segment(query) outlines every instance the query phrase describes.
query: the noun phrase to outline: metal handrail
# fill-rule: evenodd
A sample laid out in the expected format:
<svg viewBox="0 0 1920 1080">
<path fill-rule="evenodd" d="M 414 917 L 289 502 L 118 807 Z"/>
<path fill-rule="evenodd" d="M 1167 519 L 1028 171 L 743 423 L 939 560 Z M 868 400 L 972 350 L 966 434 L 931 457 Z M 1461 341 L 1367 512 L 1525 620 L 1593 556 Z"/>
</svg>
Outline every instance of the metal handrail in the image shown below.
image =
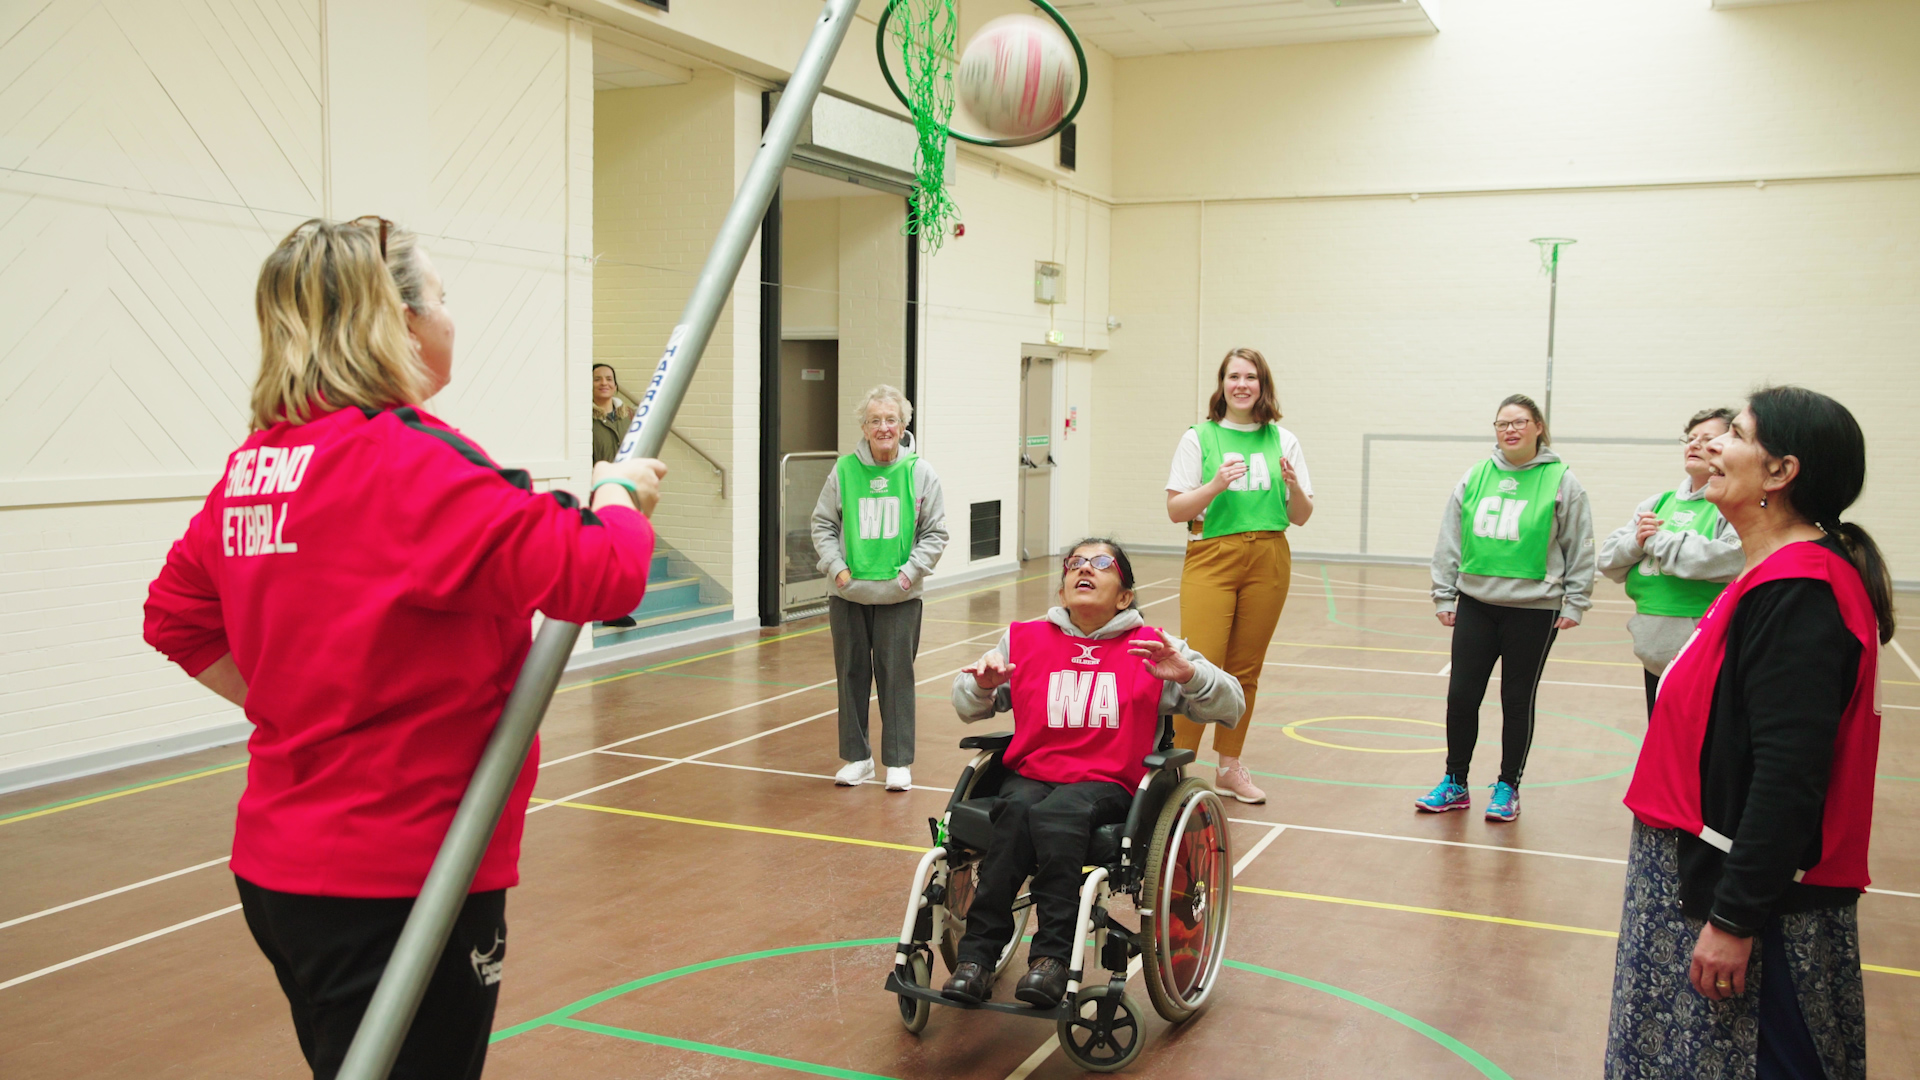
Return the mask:
<svg viewBox="0 0 1920 1080">
<path fill-rule="evenodd" d="M 727 489 L 726 470 L 712 457 L 689 440 L 676 429 L 669 428 L 669 434 L 677 439 L 697 456 L 704 460 L 718 475 L 720 480 L 720 497 L 724 499 L 728 496 Z"/>
<path fill-rule="evenodd" d="M 795 452 L 782 455 L 778 463 L 779 501 L 779 518 L 777 526 L 784 534 L 786 512 L 787 464 L 792 460 L 815 460 L 825 458 L 837 458 L 841 455 L 836 451 L 816 451 L 814 452 Z M 786 601 L 784 588 L 788 584 L 787 573 L 787 562 L 783 546 L 781 556 L 778 561 L 779 567 L 779 583 L 782 589 L 781 604 L 784 609 Z"/>
</svg>

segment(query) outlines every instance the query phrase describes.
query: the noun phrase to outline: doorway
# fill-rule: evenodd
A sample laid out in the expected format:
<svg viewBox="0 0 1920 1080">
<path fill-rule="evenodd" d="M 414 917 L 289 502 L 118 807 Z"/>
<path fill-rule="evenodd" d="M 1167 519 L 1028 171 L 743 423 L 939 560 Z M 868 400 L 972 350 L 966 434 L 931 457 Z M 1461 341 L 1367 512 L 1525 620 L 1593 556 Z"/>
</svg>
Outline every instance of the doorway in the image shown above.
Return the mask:
<svg viewBox="0 0 1920 1080">
<path fill-rule="evenodd" d="M 1053 482 L 1056 463 L 1052 453 L 1051 433 L 1052 429 L 1054 361 L 1051 357 L 1029 355 L 1022 359 L 1019 529 L 1020 558 L 1024 560 L 1049 556 L 1055 553 L 1052 532 Z"/>
</svg>

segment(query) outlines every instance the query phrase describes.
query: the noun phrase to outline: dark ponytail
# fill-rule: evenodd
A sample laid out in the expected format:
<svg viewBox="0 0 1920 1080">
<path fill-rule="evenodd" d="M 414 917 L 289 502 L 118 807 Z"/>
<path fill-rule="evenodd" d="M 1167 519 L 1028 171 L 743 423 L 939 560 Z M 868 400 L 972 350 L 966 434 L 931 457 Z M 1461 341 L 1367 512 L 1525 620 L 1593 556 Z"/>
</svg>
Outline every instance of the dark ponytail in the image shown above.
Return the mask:
<svg viewBox="0 0 1920 1080">
<path fill-rule="evenodd" d="M 1795 457 L 1800 465 L 1797 476 L 1782 494 L 1800 515 L 1837 539 L 1861 577 L 1877 618 L 1881 645 L 1891 640 L 1895 628 L 1891 577 L 1883 555 L 1869 533 L 1857 524 L 1841 521 L 1839 515 L 1857 499 L 1865 482 L 1865 439 L 1856 419 L 1843 405 L 1828 396 L 1799 386 L 1768 387 L 1753 395 L 1748 404 L 1756 423 L 1755 437 L 1766 452 L 1776 458 Z"/>
</svg>

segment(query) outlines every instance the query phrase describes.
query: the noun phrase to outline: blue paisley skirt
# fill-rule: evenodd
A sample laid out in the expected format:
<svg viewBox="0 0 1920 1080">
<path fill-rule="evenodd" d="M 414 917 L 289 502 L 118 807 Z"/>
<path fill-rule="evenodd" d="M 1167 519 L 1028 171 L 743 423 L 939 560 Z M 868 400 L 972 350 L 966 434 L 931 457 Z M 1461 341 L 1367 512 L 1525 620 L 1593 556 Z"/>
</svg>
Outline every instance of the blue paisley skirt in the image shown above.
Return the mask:
<svg viewBox="0 0 1920 1080">
<path fill-rule="evenodd" d="M 1761 948 L 1754 948 L 1743 995 L 1717 1004 L 1698 994 L 1688 980 L 1691 953 L 1702 925 L 1681 913 L 1677 830 L 1652 828 L 1636 820 L 1632 832 L 1605 1061 L 1605 1080 L 1753 1080 L 1756 1074 Z M 1781 934 L 1799 1005 L 1829 1080 L 1865 1080 L 1866 1029 L 1856 905 L 1781 916 L 1774 922 Z"/>
</svg>

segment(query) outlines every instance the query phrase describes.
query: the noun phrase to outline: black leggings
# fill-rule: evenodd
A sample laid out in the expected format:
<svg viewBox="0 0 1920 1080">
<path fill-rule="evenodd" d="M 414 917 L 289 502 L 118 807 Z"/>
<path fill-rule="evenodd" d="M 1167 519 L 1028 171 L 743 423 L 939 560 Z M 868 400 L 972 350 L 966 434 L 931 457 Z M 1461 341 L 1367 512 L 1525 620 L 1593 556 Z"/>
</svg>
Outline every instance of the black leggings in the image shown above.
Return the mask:
<svg viewBox="0 0 1920 1080">
<path fill-rule="evenodd" d="M 1055 784 L 1036 781 L 1014 774 L 1007 778 L 991 811 L 994 833 L 992 844 L 979 866 L 974 899 L 967 918 L 967 932 L 959 945 L 957 961 L 975 961 L 990 973 L 1014 931 L 1012 909 L 1020 884 L 1032 876 L 1031 893 L 1038 918 L 1029 954 L 1031 960 L 1049 956 L 1069 961 L 1078 912 L 1079 893 L 1094 827 L 1126 820 L 1133 795 L 1124 785 L 1101 781 Z"/>
<path fill-rule="evenodd" d="M 1462 593 L 1458 598 L 1455 625 L 1453 629 L 1446 723 L 1448 745 L 1447 773 L 1465 785 L 1479 733 L 1479 712 L 1496 659 L 1501 662 L 1502 756 L 1499 779 L 1517 787 L 1523 774 L 1533 735 L 1537 689 L 1549 651 L 1557 635 L 1558 611 L 1516 608 L 1484 603 Z"/>
</svg>

